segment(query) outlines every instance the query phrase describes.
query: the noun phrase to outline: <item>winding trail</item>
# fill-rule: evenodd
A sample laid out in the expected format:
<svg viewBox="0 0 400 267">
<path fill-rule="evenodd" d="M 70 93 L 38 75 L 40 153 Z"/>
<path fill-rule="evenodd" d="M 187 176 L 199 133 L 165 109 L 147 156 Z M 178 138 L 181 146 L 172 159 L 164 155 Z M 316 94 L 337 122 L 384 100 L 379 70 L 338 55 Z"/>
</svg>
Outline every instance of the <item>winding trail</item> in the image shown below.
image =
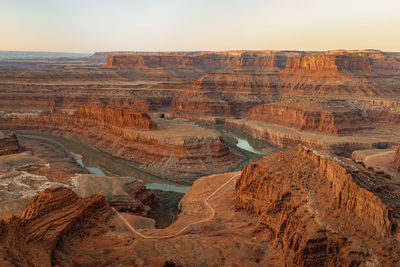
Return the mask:
<svg viewBox="0 0 400 267">
<path fill-rule="evenodd" d="M 211 214 L 208 218 L 204 219 L 188 224 L 184 227 L 178 231 L 173 234 L 161 236 L 154 236 L 143 234 L 141 233 L 130 224 L 129 223 L 119 212 L 112 207 L 112 208 L 120 218 L 134 234 L 136 234 L 142 238 L 145 239 L 165 239 L 174 237 L 180 234 L 189 228 L 190 226 L 208 221 L 214 218 L 214 217 L 216 213 L 213 207 L 209 204 L 208 200 L 212 197 L 219 191 L 233 180 L 239 176 L 241 175 L 239 174 L 235 174 L 237 175 L 234 175 L 223 184 L 210 194 L 204 201 L 205 205 L 211 210 Z"/>
</svg>

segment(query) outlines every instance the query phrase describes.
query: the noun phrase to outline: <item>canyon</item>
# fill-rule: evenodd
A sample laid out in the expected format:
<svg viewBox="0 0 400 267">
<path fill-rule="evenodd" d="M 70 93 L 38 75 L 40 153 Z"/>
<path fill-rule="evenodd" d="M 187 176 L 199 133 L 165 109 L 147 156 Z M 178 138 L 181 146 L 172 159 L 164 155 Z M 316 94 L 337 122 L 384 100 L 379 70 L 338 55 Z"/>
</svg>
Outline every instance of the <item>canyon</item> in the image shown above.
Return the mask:
<svg viewBox="0 0 400 267">
<path fill-rule="evenodd" d="M 142 217 L 114 211 L 101 195 L 93 194 L 83 199 L 67 188 L 51 188 L 43 191 L 27 205 L 20 215 L 1 222 L 2 229 L 1 250 L 3 264 L 26 264 L 46 266 L 61 264 L 99 264 L 151 266 L 160 266 L 167 263 L 182 266 L 197 264 L 210 266 L 233 265 L 239 262 L 244 266 L 261 265 L 362 265 L 395 266 L 400 257 L 398 228 L 399 218 L 399 184 L 350 160 L 344 160 L 300 146 L 296 149 L 270 155 L 261 161 L 251 163 L 241 172 L 212 175 L 198 179 L 182 200 L 178 217 L 170 226 L 164 229 L 155 229 L 151 222 Z M 142 234 L 146 239 L 135 233 L 132 229 Z"/>
<path fill-rule="evenodd" d="M 140 266 L 395 266 L 399 262 L 400 174 L 400 53 L 373 50 L 290 51 L 259 51 L 127 52 L 99 52 L 85 58 L 0 61 L 0 260 L 2 266 L 106 265 Z M 192 186 L 185 193 L 151 190 L 151 180 L 173 186 Z M 86 145 L 102 156 L 95 165 L 81 164 L 90 157 L 84 153 Z M 105 158 L 114 160 L 117 167 L 101 168 Z M 76 142 L 81 152 L 69 150 L 66 142 Z M 102 175 L 93 174 L 86 166 L 99 168 Z M 243 141 L 252 149 L 243 150 Z M 109 159 L 104 164 L 115 164 Z"/>
</svg>

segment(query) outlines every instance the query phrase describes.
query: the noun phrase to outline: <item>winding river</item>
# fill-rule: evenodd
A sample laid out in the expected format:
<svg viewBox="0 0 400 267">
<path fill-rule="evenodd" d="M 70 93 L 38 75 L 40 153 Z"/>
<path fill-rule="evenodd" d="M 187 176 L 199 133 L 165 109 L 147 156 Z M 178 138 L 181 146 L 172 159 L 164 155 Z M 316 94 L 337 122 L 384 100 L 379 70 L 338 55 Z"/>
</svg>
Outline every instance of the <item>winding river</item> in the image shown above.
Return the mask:
<svg viewBox="0 0 400 267">
<path fill-rule="evenodd" d="M 190 187 L 171 182 L 151 174 L 144 172 L 139 169 L 134 167 L 126 161 L 115 158 L 107 154 L 92 148 L 88 145 L 71 139 L 60 136 L 42 133 L 24 132 L 18 133 L 18 138 L 33 139 L 41 142 L 52 143 L 63 146 L 61 147 L 71 154 L 78 164 L 87 169 L 90 173 L 106 177 L 115 176 L 130 176 L 135 177 L 144 181 L 147 189 L 185 193 Z M 257 154 L 266 154 L 255 149 L 245 139 L 237 138 L 238 142 L 236 146 L 241 149 Z"/>
</svg>

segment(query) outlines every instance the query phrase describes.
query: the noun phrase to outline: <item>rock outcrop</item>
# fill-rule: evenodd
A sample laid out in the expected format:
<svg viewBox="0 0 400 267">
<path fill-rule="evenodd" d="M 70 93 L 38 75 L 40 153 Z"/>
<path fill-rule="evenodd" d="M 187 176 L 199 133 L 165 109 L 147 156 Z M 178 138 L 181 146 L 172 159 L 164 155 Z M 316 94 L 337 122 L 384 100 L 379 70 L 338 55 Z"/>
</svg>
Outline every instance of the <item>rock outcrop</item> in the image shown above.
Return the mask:
<svg viewBox="0 0 400 267">
<path fill-rule="evenodd" d="M 21 148 L 20 147 L 18 140 L 15 134 L 11 134 L 3 132 L 0 131 L 0 156 L 2 155 L 13 154 L 19 152 Z"/>
<path fill-rule="evenodd" d="M 170 69 L 174 70 L 185 69 L 192 69 L 203 73 L 217 71 L 239 71 L 262 72 L 270 72 L 282 70 L 285 66 L 287 57 L 291 53 L 276 51 L 261 51 L 257 52 L 249 51 L 227 51 L 225 52 L 205 52 L 181 54 L 167 52 L 163 53 L 149 55 L 129 54 L 115 54 L 107 56 L 107 64 L 102 67 L 105 68 L 128 69 Z"/>
<path fill-rule="evenodd" d="M 302 57 L 292 57 L 288 58 L 286 65 L 285 72 L 289 72 L 302 71 L 311 73 L 314 72 L 318 72 L 328 74 L 342 73 L 346 75 L 373 75 L 372 67 L 367 56 L 356 55 L 348 54 L 339 55 L 335 54 L 327 54 L 323 55 L 309 55 Z"/>
<path fill-rule="evenodd" d="M 310 99 L 289 99 L 278 103 L 258 105 L 249 110 L 247 114 L 247 119 L 261 121 L 267 123 L 277 124 L 303 131 L 317 131 L 325 134 L 336 135 L 351 134 L 359 130 L 372 128 L 362 116 L 361 111 L 349 105 L 346 101 L 336 100 Z"/>
<path fill-rule="evenodd" d="M 95 194 L 83 199 L 78 197 L 71 189 L 63 188 L 49 188 L 38 195 L 35 199 L 28 203 L 25 210 L 20 217 L 12 217 L 9 221 L 0 221 L 0 233 L 1 237 L 0 248 L 1 258 L 2 264 L 17 266 L 53 266 L 61 263 L 53 261 L 53 251 L 60 242 L 67 239 L 75 237 L 84 236 L 86 231 L 100 232 L 104 231 L 104 226 L 98 224 L 111 215 L 111 210 L 107 207 L 104 196 Z"/>
<path fill-rule="evenodd" d="M 182 117 L 190 119 L 199 115 L 206 115 L 225 116 L 230 114 L 230 105 L 225 101 L 206 98 L 202 98 L 180 99 L 175 99 L 171 106 L 171 110 L 175 117 Z"/>
<path fill-rule="evenodd" d="M 394 157 L 394 161 L 395 169 L 398 171 L 400 171 L 400 146 L 398 146 L 395 153 Z"/>
<path fill-rule="evenodd" d="M 268 244 L 271 248 L 270 254 L 274 249 L 283 250 L 286 265 L 314 266 L 351 265 L 364 265 L 373 264 L 383 266 L 395 266 L 400 258 L 399 233 L 398 226 L 400 222 L 399 186 L 391 184 L 381 177 L 374 177 L 366 170 L 359 169 L 332 157 L 299 147 L 297 151 L 292 151 L 277 153 L 266 158 L 259 162 L 249 164 L 243 171 L 236 185 L 236 197 L 235 204 L 237 209 L 243 209 L 257 216 L 259 221 L 271 234 L 273 238 Z"/>
<path fill-rule="evenodd" d="M 101 106 L 83 105 L 78 108 L 74 113 L 74 117 L 78 117 L 81 123 L 86 124 L 90 127 L 94 124 L 100 128 L 109 128 L 113 129 L 128 128 L 135 128 L 147 130 L 151 130 L 156 128 L 156 124 L 150 117 L 147 113 L 140 113 L 128 108 L 122 108 L 114 106 Z"/>
<path fill-rule="evenodd" d="M 95 175 L 86 175 L 82 174 L 75 177 L 73 183 L 73 190 L 82 198 L 87 197 L 93 194 L 99 194 L 104 195 L 108 204 L 116 209 L 116 210 L 135 214 L 141 216 L 145 216 L 147 217 L 151 215 L 151 208 L 156 208 L 159 204 L 155 198 L 154 193 L 146 188 L 144 182 L 135 178 L 121 177 L 102 177 Z"/>
</svg>

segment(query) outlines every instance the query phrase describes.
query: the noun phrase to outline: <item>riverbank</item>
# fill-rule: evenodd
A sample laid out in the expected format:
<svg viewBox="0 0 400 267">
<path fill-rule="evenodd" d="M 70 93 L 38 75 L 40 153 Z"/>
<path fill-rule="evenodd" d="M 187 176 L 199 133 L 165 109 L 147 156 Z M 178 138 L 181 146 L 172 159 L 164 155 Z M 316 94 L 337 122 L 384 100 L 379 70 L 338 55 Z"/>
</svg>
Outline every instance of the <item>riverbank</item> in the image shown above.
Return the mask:
<svg viewBox="0 0 400 267">
<path fill-rule="evenodd" d="M 97 150 L 84 143 L 71 139 L 56 135 L 27 131 L 17 131 L 18 138 L 22 140 L 29 140 L 50 147 L 52 146 L 62 153 L 66 158 L 73 159 L 81 167 L 88 172 L 105 177 L 115 176 L 126 177 L 134 177 L 144 181 L 146 188 L 153 191 L 157 199 L 161 204 L 159 207 L 152 210 L 152 217 L 155 221 L 156 226 L 160 228 L 164 228 L 171 224 L 176 218 L 178 211 L 178 205 L 185 193 L 190 187 L 185 185 L 173 183 L 165 179 L 147 173 L 131 165 L 125 161 L 111 156 L 103 152 Z M 255 143 L 250 137 L 225 127 L 221 126 L 214 129 L 221 133 L 226 144 L 232 152 L 240 156 L 243 160 L 236 169 L 240 170 L 251 161 L 257 161 L 275 149 L 260 141 L 256 149 L 249 142 Z M 213 127 L 208 125 L 203 127 Z"/>
</svg>

